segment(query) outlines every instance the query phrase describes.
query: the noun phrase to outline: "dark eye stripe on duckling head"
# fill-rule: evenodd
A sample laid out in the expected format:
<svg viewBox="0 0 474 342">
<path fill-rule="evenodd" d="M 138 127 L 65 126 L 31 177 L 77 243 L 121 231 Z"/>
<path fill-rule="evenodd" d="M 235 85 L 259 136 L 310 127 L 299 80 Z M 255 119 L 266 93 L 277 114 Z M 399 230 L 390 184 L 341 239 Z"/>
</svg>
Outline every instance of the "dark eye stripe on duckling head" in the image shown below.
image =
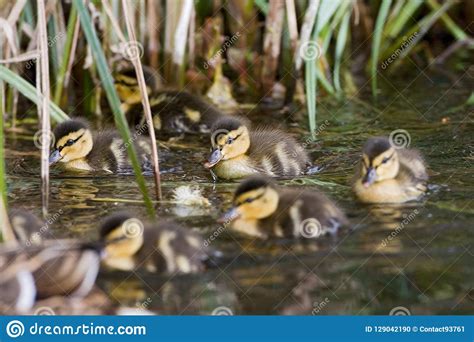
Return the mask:
<svg viewBox="0 0 474 342">
<path fill-rule="evenodd" d="M 71 146 L 81 139 L 84 135 L 84 133 L 83 132 L 80 136 L 74 139 L 68 139 L 65 144 L 64 144 L 61 146 L 57 146 L 57 148 L 59 151 L 60 152 L 62 151 L 64 147 L 68 147 Z"/>
<path fill-rule="evenodd" d="M 381 156 L 380 155 L 375 157 L 375 158 L 370 159 L 366 158 L 363 158 L 363 162 L 366 169 L 370 168 L 368 167 L 378 168 L 380 165 L 385 164 L 391 160 L 394 156 L 395 155 L 395 151 L 394 151 L 388 156 L 383 157 L 380 161 Z M 367 161 L 367 160 L 369 160 L 368 164 Z"/>
<path fill-rule="evenodd" d="M 251 191 L 247 193 L 242 194 L 240 197 L 235 200 L 235 205 L 238 206 L 242 205 L 246 203 L 250 203 L 263 197 L 265 193 L 266 188 L 262 188 L 264 189 L 259 189 Z"/>
</svg>

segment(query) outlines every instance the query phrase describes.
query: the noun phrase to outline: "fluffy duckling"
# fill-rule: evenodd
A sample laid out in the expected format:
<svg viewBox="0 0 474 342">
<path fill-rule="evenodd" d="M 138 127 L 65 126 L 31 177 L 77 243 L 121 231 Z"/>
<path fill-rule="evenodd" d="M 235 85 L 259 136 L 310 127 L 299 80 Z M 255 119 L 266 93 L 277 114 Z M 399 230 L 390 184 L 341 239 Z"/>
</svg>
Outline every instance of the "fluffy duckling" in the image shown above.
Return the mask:
<svg viewBox="0 0 474 342">
<path fill-rule="evenodd" d="M 348 224 L 346 218 L 342 211 L 329 199 L 322 193 L 314 191 L 279 188 L 272 180 L 264 176 L 257 175 L 248 178 L 241 183 L 235 192 L 233 202 L 233 208 L 223 215 L 219 221 L 229 223 L 234 230 L 256 237 L 265 238 L 275 237 L 282 238 L 315 238 L 328 233 L 334 234 L 340 226 Z"/>
<path fill-rule="evenodd" d="M 34 282 L 38 298 L 46 298 L 59 295 L 66 296 L 83 297 L 89 292 L 94 284 L 99 269 L 101 253 L 101 245 L 87 244 L 73 240 L 49 240 L 48 225 L 30 212 L 19 209 L 14 209 L 9 212 L 9 216 L 13 233 L 20 246 L 4 248 L 0 253 L 4 260 L 11 260 L 18 269 L 14 274 L 24 270 L 31 272 Z"/>
<path fill-rule="evenodd" d="M 158 91 L 156 78 L 150 69 L 146 68 L 144 71 L 153 119 L 153 124 L 156 131 L 163 131 L 177 133 L 208 133 L 212 125 L 217 119 L 223 115 L 217 108 L 200 98 L 184 91 Z M 122 108 L 126 114 L 130 123 L 136 126 L 141 126 L 146 122 L 143 114 L 142 99 L 134 70 L 126 70 L 115 76 L 115 86 L 122 102 Z"/>
<path fill-rule="evenodd" d="M 66 169 L 74 170 L 97 171 L 101 170 L 112 173 L 126 172 L 132 169 L 129 162 L 126 149 L 126 145 L 115 130 L 107 130 L 99 132 L 93 132 L 90 128 L 88 122 L 82 119 L 76 118 L 61 123 L 55 127 L 54 132 L 55 142 L 54 149 L 51 154 L 49 159 L 50 165 L 58 163 L 62 163 Z M 142 166 L 146 169 L 150 169 L 150 161 L 151 147 L 148 141 L 138 136 L 134 136 L 132 139 Z"/>
<path fill-rule="evenodd" d="M 186 273 L 195 273 L 204 269 L 204 263 L 208 257 L 204 243 L 200 237 L 172 222 L 165 222 L 158 224 L 144 223 L 129 213 L 122 212 L 114 214 L 106 219 L 102 225 L 100 233 L 101 240 L 105 245 L 105 255 L 104 262 L 107 266 L 121 270 L 129 271 L 142 267 L 151 272 Z"/>
<path fill-rule="evenodd" d="M 410 149 L 393 147 L 387 137 L 375 137 L 368 140 L 363 148 L 363 155 L 353 180 L 353 190 L 358 199 L 362 202 L 367 203 L 401 203 L 418 199 L 426 190 L 425 182 L 427 181 L 428 177 L 423 159 L 418 151 Z"/>
<path fill-rule="evenodd" d="M 214 170 L 218 177 L 228 179 L 240 178 L 258 173 L 273 176 L 297 176 L 303 174 L 309 163 L 308 155 L 300 145 L 289 135 L 279 130 L 273 129 L 258 129 L 252 130 L 242 121 L 236 118 L 222 118 L 215 123 L 212 129 L 211 141 L 213 146 L 212 152 L 205 167 Z"/>
<path fill-rule="evenodd" d="M 23 245 L 17 246 L 5 246 L 0 249 L 0 271 L 2 267 L 2 263 L 9 266 L 2 274 L 2 279 L 11 279 L 18 276 L 21 272 L 26 271 L 30 272 L 34 280 L 34 285 L 36 289 L 36 298 L 46 298 L 54 296 L 64 296 L 83 297 L 89 293 L 95 282 L 99 269 L 101 253 L 100 245 L 86 244 L 71 240 L 44 241 L 41 245 L 28 247 Z"/>
</svg>

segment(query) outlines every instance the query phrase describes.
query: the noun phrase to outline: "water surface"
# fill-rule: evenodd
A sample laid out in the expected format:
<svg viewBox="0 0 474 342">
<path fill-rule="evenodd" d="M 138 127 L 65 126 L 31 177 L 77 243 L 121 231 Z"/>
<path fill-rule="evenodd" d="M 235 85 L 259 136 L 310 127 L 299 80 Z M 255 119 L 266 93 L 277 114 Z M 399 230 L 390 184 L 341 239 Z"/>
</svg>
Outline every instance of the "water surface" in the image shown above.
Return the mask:
<svg viewBox="0 0 474 342">
<path fill-rule="evenodd" d="M 257 241 L 225 230 L 211 243 L 212 247 L 223 252 L 227 261 L 217 268 L 198 275 L 174 276 L 138 272 L 128 273 L 103 270 L 98 279 L 99 290 L 117 305 L 144 307 L 159 314 L 209 314 L 221 306 L 235 314 L 388 314 L 393 308 L 402 307 L 414 314 L 470 314 L 474 313 L 473 266 L 474 219 L 473 194 L 474 131 L 472 107 L 461 106 L 474 88 L 474 78 L 468 73 L 458 74 L 456 83 L 444 75 L 438 73 L 407 74 L 396 77 L 382 75 L 382 90 L 376 101 L 366 94 L 359 94 L 356 99 L 323 99 L 319 105 L 317 120 L 320 124 L 316 143 L 308 139 L 304 111 L 284 115 L 284 122 L 278 110 L 252 110 L 253 119 L 284 128 L 298 134 L 321 171 L 314 175 L 292 180 L 280 180 L 280 184 L 323 190 L 345 210 L 352 224 L 334 237 L 325 237 L 318 240 L 285 240 Z M 369 136 L 386 135 L 397 129 L 406 130 L 410 136 L 410 147 L 421 149 L 429 166 L 430 178 L 430 192 L 422 201 L 403 205 L 361 205 L 354 201 L 348 184 L 360 155 L 361 146 Z M 89 240 L 97 239 L 99 219 L 119 209 L 134 210 L 145 217 L 145 212 L 138 189 L 132 177 L 102 175 L 96 176 L 78 175 L 52 170 L 49 214 L 58 218 L 49 226 L 54 237 L 74 237 Z M 238 183 L 220 181 L 215 185 L 202 165 L 209 150 L 207 137 L 194 136 L 170 141 L 162 139 L 167 148 L 160 146 L 162 169 L 169 171 L 163 175 L 164 198 L 169 200 L 175 186 L 190 184 L 198 185 L 213 206 L 207 208 L 191 208 L 164 202 L 158 208 L 158 218 L 173 218 L 206 239 L 220 227 L 214 220 L 230 203 L 232 192 Z M 7 158 L 10 206 L 26 208 L 40 214 L 39 151 L 31 141 L 36 126 L 30 124 L 28 132 L 9 133 L 7 139 Z M 149 189 L 153 187 L 152 177 L 146 177 Z M 403 223 L 403 229 L 388 238 Z"/>
</svg>

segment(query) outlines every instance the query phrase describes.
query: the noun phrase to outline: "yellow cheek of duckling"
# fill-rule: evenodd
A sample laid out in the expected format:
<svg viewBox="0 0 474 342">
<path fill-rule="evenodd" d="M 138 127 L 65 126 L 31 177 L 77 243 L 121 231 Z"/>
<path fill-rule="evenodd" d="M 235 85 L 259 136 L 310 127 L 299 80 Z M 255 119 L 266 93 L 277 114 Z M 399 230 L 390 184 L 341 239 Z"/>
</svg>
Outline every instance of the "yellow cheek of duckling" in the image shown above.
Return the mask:
<svg viewBox="0 0 474 342">
<path fill-rule="evenodd" d="M 61 162 L 66 162 L 78 159 L 84 158 L 91 151 L 92 147 L 92 137 L 90 132 L 83 129 L 79 130 L 79 131 L 71 133 L 64 137 L 60 139 L 56 145 L 57 147 L 64 146 L 60 153 L 62 157 Z M 65 145 L 69 139 L 75 140 L 81 136 L 82 134 L 82 138 L 71 146 L 65 146 Z"/>
<path fill-rule="evenodd" d="M 238 198 L 237 202 L 241 203 L 238 207 L 238 211 L 244 219 L 261 219 L 269 216 L 274 213 L 277 208 L 278 202 L 278 196 L 275 190 L 271 189 L 267 189 L 263 190 L 259 189 L 245 193 Z M 244 201 L 249 198 L 258 198 L 253 201 L 249 203 Z"/>
<path fill-rule="evenodd" d="M 395 151 L 391 149 L 377 157 L 373 161 L 373 163 L 376 167 L 377 181 L 391 179 L 395 177 L 399 171 L 399 167 L 398 158 Z M 381 162 L 386 158 L 391 158 L 385 163 Z"/>
<path fill-rule="evenodd" d="M 245 154 L 250 146 L 250 143 L 248 135 L 248 131 L 244 126 L 238 129 L 220 137 L 217 138 L 218 144 L 221 148 L 222 155 L 224 156 L 224 159 L 228 159 L 237 157 L 241 155 Z M 233 144 L 226 144 L 228 138 L 234 139 Z"/>
<path fill-rule="evenodd" d="M 129 257 L 133 255 L 142 247 L 143 243 L 143 238 L 142 234 L 132 237 L 125 237 L 123 230 L 121 227 L 111 232 L 107 237 L 105 241 L 112 241 L 112 240 L 124 237 L 124 239 L 119 241 L 111 242 L 105 249 L 107 257 L 111 258 L 116 257 Z"/>
<path fill-rule="evenodd" d="M 139 103 L 141 100 L 141 94 L 139 90 L 136 86 L 126 86 L 119 84 L 117 85 L 116 86 L 117 92 L 121 100 L 125 102 L 130 104 Z"/>
</svg>

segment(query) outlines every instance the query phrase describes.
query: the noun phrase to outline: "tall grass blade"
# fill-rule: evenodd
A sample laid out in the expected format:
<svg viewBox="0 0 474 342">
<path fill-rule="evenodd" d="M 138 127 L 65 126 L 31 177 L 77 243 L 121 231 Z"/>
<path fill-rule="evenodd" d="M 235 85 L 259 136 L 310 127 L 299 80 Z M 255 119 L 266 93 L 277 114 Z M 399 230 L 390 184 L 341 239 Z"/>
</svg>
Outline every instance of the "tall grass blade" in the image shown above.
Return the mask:
<svg viewBox="0 0 474 342">
<path fill-rule="evenodd" d="M 372 44 L 371 59 L 371 84 L 373 97 L 377 95 L 377 73 L 378 59 L 380 54 L 381 44 L 382 35 L 384 26 L 390 7 L 392 0 L 382 0 L 375 26 Z"/>
<path fill-rule="evenodd" d="M 83 31 L 89 44 L 96 63 L 98 72 L 109 103 L 114 114 L 115 122 L 124 142 L 132 142 L 131 136 L 125 116 L 120 107 L 120 101 L 114 86 L 112 77 L 106 61 L 105 56 L 100 44 L 94 25 L 83 1 L 81 0 L 73 0 L 73 4 L 77 9 Z M 134 171 L 139 188 L 143 196 L 146 207 L 150 216 L 154 216 L 155 212 L 147 190 L 145 180 L 143 176 L 140 164 L 133 144 L 129 143 L 127 145 L 127 152 Z"/>
<path fill-rule="evenodd" d="M 346 44 L 348 35 L 351 12 L 349 9 L 344 16 L 341 23 L 338 34 L 337 39 L 335 52 L 334 75 L 334 84 L 336 91 L 340 93 L 342 90 L 340 83 L 340 69 L 342 57 Z"/>
<path fill-rule="evenodd" d="M 162 200 L 161 182 L 160 177 L 159 160 L 154 128 L 153 121 L 147 89 L 140 58 L 138 55 L 131 60 L 135 69 L 142 98 L 142 102 L 143 106 L 151 142 L 152 152 L 152 157 L 154 172 L 155 186 L 156 196 L 158 200 Z M 122 5 L 129 38 L 132 43 L 136 41 L 136 36 L 130 20 L 130 11 L 126 0 L 122 0 Z"/>
<path fill-rule="evenodd" d="M 36 89 L 27 81 L 4 66 L 0 65 L 0 79 L 10 84 L 11 86 L 16 88 L 23 95 L 33 102 L 38 105 L 42 100 L 42 95 L 40 98 L 36 93 Z M 51 102 L 49 104 L 50 108 L 50 112 L 51 118 L 57 122 L 61 122 L 69 119 L 68 115 L 61 110 L 58 106 Z"/>
<path fill-rule="evenodd" d="M 70 58 L 74 53 L 74 43 L 73 45 L 75 35 L 77 19 L 77 12 L 76 7 L 72 6 L 68 22 L 67 29 L 66 40 L 64 48 L 64 54 L 62 58 L 60 67 L 57 78 L 57 82 L 55 86 L 54 101 L 59 107 L 62 95 L 64 87 L 65 80 Z"/>
<path fill-rule="evenodd" d="M 450 18 L 448 14 L 446 14 L 443 10 L 443 14 L 440 17 L 441 21 L 443 22 L 446 27 L 457 40 L 464 40 L 468 38 L 468 35 Z M 442 9 L 442 6 L 435 0 L 427 0 L 427 2 L 428 6 L 432 8 L 434 11 L 438 11 Z M 448 1 L 452 4 L 454 4 L 454 1 Z"/>
</svg>

